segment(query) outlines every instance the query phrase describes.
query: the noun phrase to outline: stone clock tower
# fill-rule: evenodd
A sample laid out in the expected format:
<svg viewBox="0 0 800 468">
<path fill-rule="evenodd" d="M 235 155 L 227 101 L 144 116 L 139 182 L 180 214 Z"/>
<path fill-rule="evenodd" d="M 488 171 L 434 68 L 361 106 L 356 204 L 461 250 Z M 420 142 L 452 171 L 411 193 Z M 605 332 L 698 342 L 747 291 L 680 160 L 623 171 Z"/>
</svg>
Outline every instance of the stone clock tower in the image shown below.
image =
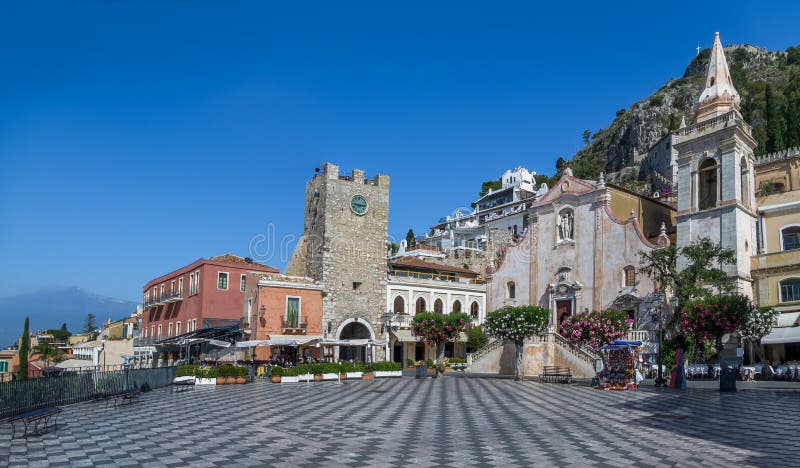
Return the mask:
<svg viewBox="0 0 800 468">
<path fill-rule="evenodd" d="M 381 315 L 385 313 L 386 291 L 386 245 L 388 234 L 389 176 L 378 175 L 372 180 L 366 179 L 363 171 L 354 169 L 351 175 L 340 175 L 338 166 L 327 162 L 323 167 L 307 184 L 304 219 L 304 233 L 286 269 L 286 274 L 313 278 L 323 285 L 323 334 L 325 338 L 340 339 L 381 339 Z M 365 360 L 364 348 L 339 347 L 339 359 L 359 358 Z M 383 348 L 376 347 L 376 359 L 383 359 Z"/>
<path fill-rule="evenodd" d="M 756 217 L 754 190 L 754 158 L 753 153 L 756 143 L 752 137 L 751 127 L 744 121 L 740 111 L 740 97 L 733 85 L 718 32 L 714 40 L 703 91 L 695 107 L 696 124 L 677 130 L 674 148 L 677 152 L 678 180 L 677 247 L 681 248 L 705 236 L 734 251 L 736 256 L 735 264 L 725 267 L 729 275 L 734 278 L 739 293 L 752 297 L 752 279 L 750 275 L 750 258 L 756 251 L 755 233 Z M 678 268 L 682 268 L 683 258 L 679 257 Z"/>
</svg>

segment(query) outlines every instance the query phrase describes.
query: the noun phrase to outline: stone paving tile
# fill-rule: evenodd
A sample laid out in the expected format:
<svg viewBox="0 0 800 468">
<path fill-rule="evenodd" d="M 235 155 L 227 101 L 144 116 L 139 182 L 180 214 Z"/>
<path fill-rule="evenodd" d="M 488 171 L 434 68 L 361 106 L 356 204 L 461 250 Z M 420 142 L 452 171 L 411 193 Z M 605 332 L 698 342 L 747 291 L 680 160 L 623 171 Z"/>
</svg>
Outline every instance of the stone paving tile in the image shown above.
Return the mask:
<svg viewBox="0 0 800 468">
<path fill-rule="evenodd" d="M 11 439 L 10 424 L 0 424 L 0 465 L 27 466 L 122 466 L 161 467 L 272 466 L 305 467 L 426 465 L 431 466 L 499 466 L 504 468 L 536 466 L 797 466 L 795 451 L 786 448 L 800 446 L 800 388 L 771 391 L 744 391 L 730 395 L 702 388 L 679 392 L 646 388 L 636 392 L 605 392 L 578 385 L 542 384 L 507 380 L 446 376 L 439 379 L 404 379 L 290 384 L 255 384 L 197 388 L 194 392 L 172 393 L 167 388 L 148 392 L 136 405 L 113 408 L 90 402 L 65 407 L 57 430 L 39 437 Z"/>
</svg>

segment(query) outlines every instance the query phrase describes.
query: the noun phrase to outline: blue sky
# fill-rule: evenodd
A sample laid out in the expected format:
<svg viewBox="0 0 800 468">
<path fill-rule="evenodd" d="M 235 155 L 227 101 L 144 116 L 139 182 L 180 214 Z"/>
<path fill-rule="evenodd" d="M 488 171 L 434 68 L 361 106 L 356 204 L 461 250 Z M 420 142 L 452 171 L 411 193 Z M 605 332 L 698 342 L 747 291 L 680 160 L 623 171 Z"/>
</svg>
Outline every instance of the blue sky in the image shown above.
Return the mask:
<svg viewBox="0 0 800 468">
<path fill-rule="evenodd" d="M 0 29 L 0 297 L 56 285 L 76 285 L 100 294 L 137 301 L 144 282 L 199 258 L 230 252 L 247 256 L 251 240 L 274 224 L 277 237 L 301 233 L 305 182 L 324 161 L 392 176 L 390 235 L 402 238 L 410 226 L 419 234 L 443 216 L 473 201 L 482 181 L 497 177 L 507 168 L 519 165 L 550 174 L 557 156 L 569 157 L 582 145 L 581 133 L 607 126 L 616 111 L 648 96 L 670 78 L 680 76 L 699 45 L 709 47 L 717 30 L 725 43 L 748 43 L 781 50 L 800 41 L 797 28 L 800 6 L 794 2 L 766 7 L 756 2 L 726 2 L 723 9 L 697 2 L 660 8 L 621 2 L 536 6 L 531 2 L 175 2 L 67 1 L 4 5 Z M 285 262 L 278 254 L 266 262 L 282 268 Z"/>
</svg>

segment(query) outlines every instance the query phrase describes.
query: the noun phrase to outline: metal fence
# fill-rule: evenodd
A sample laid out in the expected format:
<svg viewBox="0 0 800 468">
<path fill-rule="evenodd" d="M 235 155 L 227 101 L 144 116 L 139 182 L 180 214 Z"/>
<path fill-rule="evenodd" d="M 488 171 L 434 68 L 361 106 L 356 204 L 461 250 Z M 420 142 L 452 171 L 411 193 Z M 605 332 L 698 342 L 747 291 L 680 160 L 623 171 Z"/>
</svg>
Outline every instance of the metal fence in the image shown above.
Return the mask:
<svg viewBox="0 0 800 468">
<path fill-rule="evenodd" d="M 176 367 L 168 367 L 146 368 L 123 370 L 70 372 L 55 376 L 0 383 L 0 419 L 5 419 L 38 408 L 58 406 L 107 397 L 133 390 L 152 389 L 170 385 L 175 376 Z"/>
</svg>

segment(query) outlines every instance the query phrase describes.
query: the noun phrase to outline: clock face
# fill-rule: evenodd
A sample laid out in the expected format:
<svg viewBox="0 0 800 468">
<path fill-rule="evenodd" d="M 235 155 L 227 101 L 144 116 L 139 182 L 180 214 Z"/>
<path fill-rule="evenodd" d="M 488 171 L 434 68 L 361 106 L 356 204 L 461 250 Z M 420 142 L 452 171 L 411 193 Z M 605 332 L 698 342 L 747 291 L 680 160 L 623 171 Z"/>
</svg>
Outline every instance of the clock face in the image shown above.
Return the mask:
<svg viewBox="0 0 800 468">
<path fill-rule="evenodd" d="M 358 215 L 362 215 L 366 213 L 368 207 L 366 199 L 361 195 L 356 195 L 351 198 L 350 206 L 353 212 Z"/>
</svg>

